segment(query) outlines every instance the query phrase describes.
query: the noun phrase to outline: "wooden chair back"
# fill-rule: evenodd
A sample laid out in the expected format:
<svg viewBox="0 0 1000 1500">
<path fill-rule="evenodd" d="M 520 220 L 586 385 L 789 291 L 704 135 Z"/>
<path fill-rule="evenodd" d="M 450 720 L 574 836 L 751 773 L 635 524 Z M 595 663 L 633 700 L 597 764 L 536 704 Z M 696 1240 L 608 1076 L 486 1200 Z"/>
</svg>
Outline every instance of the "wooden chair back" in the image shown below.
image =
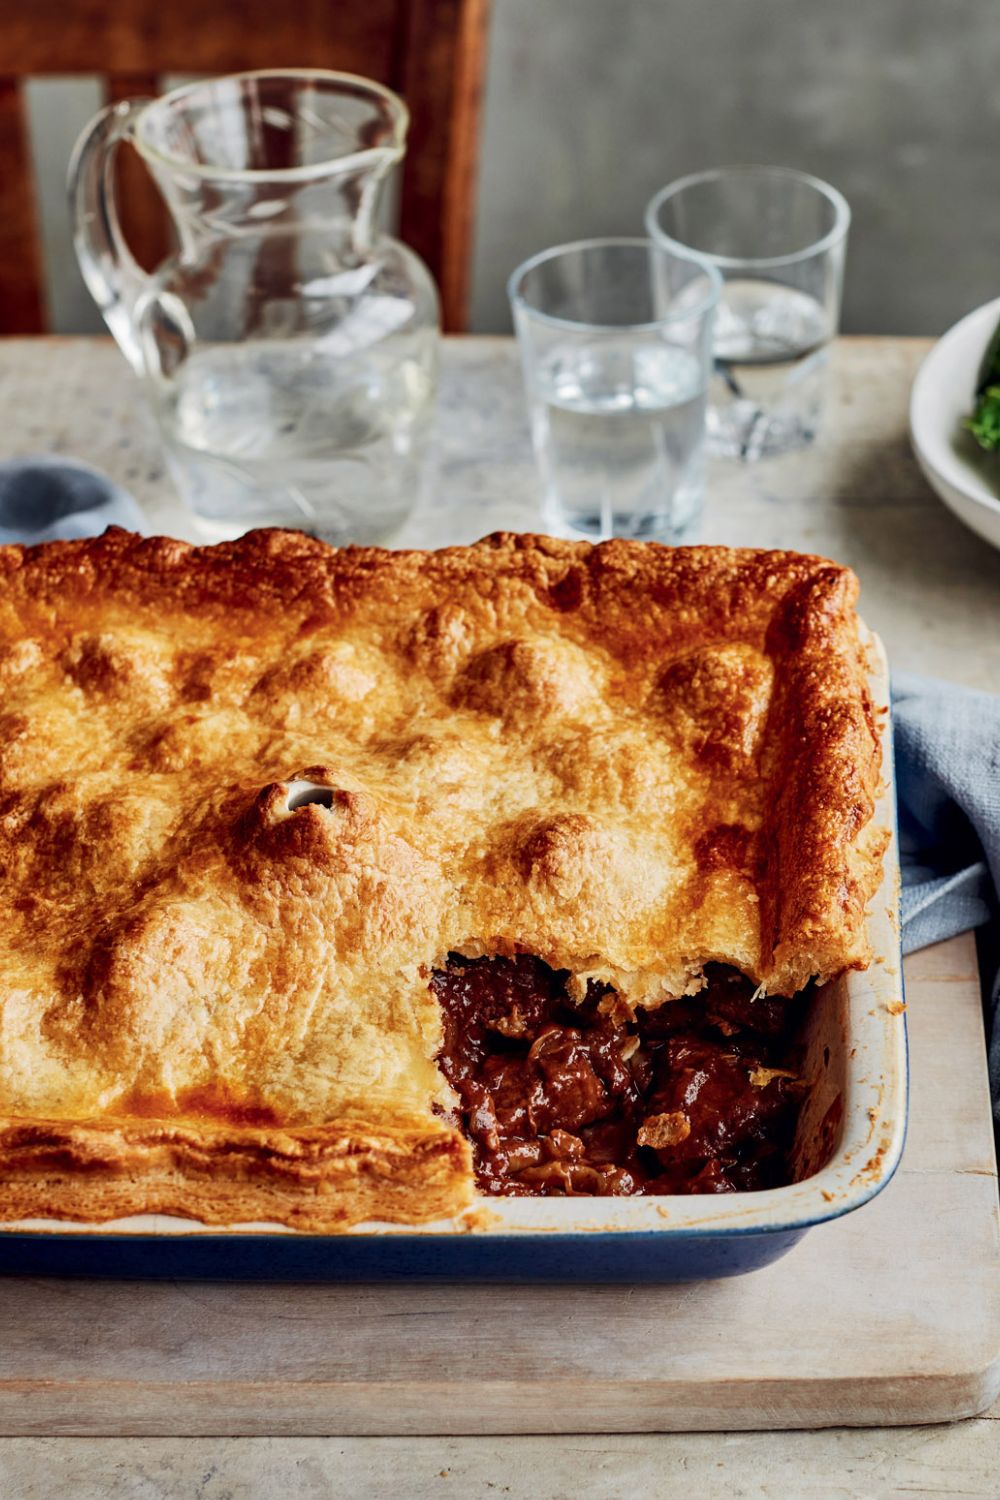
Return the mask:
<svg viewBox="0 0 1000 1500">
<path fill-rule="evenodd" d="M 313 66 L 361 74 L 386 84 L 404 96 L 412 117 L 400 197 L 400 237 L 426 260 L 440 287 L 445 330 L 460 331 L 465 328 L 473 231 L 474 198 L 489 0 L 284 0 L 48 0 L 34 0 L 29 4 L 0 7 L 0 334 L 45 331 L 43 276 L 23 93 L 24 80 L 35 75 L 97 74 L 103 79 L 107 101 L 160 93 L 164 74 L 211 75 L 259 68 Z M 150 179 L 131 150 L 120 163 L 128 178 L 126 231 L 137 260 L 150 268 L 163 254 L 164 214 Z"/>
</svg>

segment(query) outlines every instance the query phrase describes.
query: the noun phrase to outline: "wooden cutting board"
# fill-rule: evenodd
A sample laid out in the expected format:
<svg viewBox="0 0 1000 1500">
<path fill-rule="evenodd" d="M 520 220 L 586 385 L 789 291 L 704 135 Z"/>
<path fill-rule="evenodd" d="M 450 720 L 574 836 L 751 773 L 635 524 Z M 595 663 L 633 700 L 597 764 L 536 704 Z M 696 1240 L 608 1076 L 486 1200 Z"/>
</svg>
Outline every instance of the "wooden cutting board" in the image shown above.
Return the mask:
<svg viewBox="0 0 1000 1500">
<path fill-rule="evenodd" d="M 906 963 L 912 1071 L 910 1133 L 901 1169 L 881 1197 L 851 1216 L 813 1231 L 781 1262 L 745 1278 L 676 1287 L 361 1287 L 98 1282 L 13 1278 L 0 1281 L 0 1434 L 448 1434 L 775 1428 L 932 1422 L 971 1415 L 991 1403 L 1000 1390 L 1000 1258 L 996 1174 L 974 944 L 964 937 L 919 954 Z"/>
</svg>

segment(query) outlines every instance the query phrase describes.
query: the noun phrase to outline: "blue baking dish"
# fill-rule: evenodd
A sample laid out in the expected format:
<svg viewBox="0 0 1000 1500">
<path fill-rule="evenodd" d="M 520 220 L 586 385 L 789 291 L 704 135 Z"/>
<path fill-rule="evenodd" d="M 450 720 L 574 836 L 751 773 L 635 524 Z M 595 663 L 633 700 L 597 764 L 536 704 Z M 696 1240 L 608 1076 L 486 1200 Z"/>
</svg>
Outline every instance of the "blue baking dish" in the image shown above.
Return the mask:
<svg viewBox="0 0 1000 1500">
<path fill-rule="evenodd" d="M 221 1231 L 185 1219 L 147 1215 L 96 1225 L 26 1219 L 0 1229 L 0 1273 L 206 1279 L 662 1282 L 729 1276 L 755 1270 L 783 1256 L 809 1229 L 861 1207 L 886 1185 L 898 1164 L 904 1143 L 907 1101 L 907 1055 L 899 924 L 899 885 L 886 665 L 881 645 L 870 638 L 871 682 L 883 734 L 884 780 L 875 822 L 891 834 L 881 889 L 870 904 L 866 925 L 875 960 L 867 971 L 847 973 L 815 993 L 806 1018 L 804 1071 L 813 1083 L 801 1115 L 794 1151 L 795 1182 L 787 1186 L 750 1193 L 668 1197 L 580 1198 L 483 1198 L 456 1218 L 419 1226 L 368 1223 L 343 1234 L 310 1234 L 268 1224 L 235 1225 Z"/>
</svg>

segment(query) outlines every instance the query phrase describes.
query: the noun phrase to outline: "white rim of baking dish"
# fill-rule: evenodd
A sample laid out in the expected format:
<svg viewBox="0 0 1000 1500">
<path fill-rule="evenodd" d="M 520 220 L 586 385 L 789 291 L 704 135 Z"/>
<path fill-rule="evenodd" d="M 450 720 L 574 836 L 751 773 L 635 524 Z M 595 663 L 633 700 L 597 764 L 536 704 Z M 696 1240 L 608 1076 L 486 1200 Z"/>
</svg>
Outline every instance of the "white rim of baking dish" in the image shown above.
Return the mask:
<svg viewBox="0 0 1000 1500">
<path fill-rule="evenodd" d="M 862 1206 L 884 1188 L 897 1168 L 905 1141 L 908 1069 L 900 937 L 899 882 L 888 668 L 881 641 L 861 626 L 870 662 L 869 681 L 880 727 L 883 752 L 882 787 L 874 815 L 876 824 L 890 831 L 882 882 L 867 911 L 866 924 L 874 959 L 869 969 L 846 975 L 849 1035 L 840 1143 L 831 1161 L 812 1176 L 787 1186 L 750 1192 L 714 1195 L 553 1198 L 477 1196 L 472 1205 L 454 1217 L 418 1225 L 367 1222 L 341 1232 L 307 1232 L 271 1222 L 218 1226 L 167 1215 L 135 1215 L 99 1224 L 31 1218 L 0 1225 L 0 1237 L 32 1233 L 64 1239 L 78 1236 L 135 1237 L 290 1237 L 337 1240 L 362 1237 L 429 1238 L 458 1235 L 497 1238 L 539 1235 L 652 1234 L 676 1237 L 785 1233 L 833 1220 Z"/>
</svg>

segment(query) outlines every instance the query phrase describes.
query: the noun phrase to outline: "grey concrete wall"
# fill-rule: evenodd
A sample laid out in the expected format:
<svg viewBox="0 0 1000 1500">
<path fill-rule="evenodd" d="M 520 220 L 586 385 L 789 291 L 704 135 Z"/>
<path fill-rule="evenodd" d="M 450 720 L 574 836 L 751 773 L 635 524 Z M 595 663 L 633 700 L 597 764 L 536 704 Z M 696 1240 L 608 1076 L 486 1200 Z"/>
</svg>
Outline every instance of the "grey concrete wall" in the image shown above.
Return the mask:
<svg viewBox="0 0 1000 1500">
<path fill-rule="evenodd" d="M 1000 290 L 1000 0 L 494 0 L 474 275 L 473 327 L 484 332 L 508 329 L 505 278 L 520 259 L 550 244 L 594 234 L 640 232 L 644 204 L 658 187 L 683 172 L 729 161 L 779 162 L 813 171 L 843 189 L 855 213 L 849 252 L 844 326 L 851 331 L 934 333 Z M 84 331 L 100 324 L 73 266 L 61 181 L 72 139 L 96 104 L 96 86 L 81 80 L 33 84 L 32 115 L 54 323 L 62 331 Z"/>
<path fill-rule="evenodd" d="M 503 280 L 518 260 L 550 244 L 594 234 L 638 232 L 645 202 L 659 186 L 687 171 L 737 160 L 789 165 L 812 171 L 841 188 L 855 214 L 848 256 L 844 326 L 854 332 L 938 333 L 972 306 L 1000 293 L 1000 5 L 996 0 L 496 0 L 489 75 L 474 285 L 474 326 L 485 331 L 509 328 Z"/>
</svg>

